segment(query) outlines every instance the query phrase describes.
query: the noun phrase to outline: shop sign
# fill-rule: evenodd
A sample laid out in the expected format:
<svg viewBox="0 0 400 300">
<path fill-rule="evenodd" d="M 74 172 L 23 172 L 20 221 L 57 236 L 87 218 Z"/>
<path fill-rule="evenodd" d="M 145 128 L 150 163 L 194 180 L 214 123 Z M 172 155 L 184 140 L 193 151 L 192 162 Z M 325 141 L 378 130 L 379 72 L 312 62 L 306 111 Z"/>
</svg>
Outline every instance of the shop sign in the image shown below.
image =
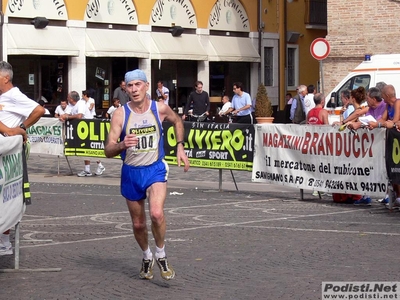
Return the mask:
<svg viewBox="0 0 400 300">
<path fill-rule="evenodd" d="M 177 25 L 186 28 L 197 28 L 197 21 L 194 8 L 189 0 L 157 0 L 155 4 L 152 9 L 150 20 L 151 25 L 156 26 L 169 27 Z"/>
<path fill-rule="evenodd" d="M 250 26 L 249 19 L 247 15 L 246 11 L 240 1 L 235 0 L 225 1 L 221 0 L 217 0 L 213 7 L 209 17 L 208 28 L 213 30 L 234 31 L 239 31 L 250 32 Z"/>
<path fill-rule="evenodd" d="M 65 4 L 63 0 L 35 0 L 31 1 L 17 0 L 8 0 L 7 6 L 6 15 L 13 17 L 30 18 L 34 18 L 38 16 L 43 16 L 48 19 L 61 20 L 67 20 L 68 17 Z"/>
<path fill-rule="evenodd" d="M 132 1 L 130 0 L 89 0 L 89 1 L 86 7 L 84 20 L 90 22 L 106 23 L 117 24 L 123 24 L 138 25 L 138 19 L 136 9 Z"/>
</svg>

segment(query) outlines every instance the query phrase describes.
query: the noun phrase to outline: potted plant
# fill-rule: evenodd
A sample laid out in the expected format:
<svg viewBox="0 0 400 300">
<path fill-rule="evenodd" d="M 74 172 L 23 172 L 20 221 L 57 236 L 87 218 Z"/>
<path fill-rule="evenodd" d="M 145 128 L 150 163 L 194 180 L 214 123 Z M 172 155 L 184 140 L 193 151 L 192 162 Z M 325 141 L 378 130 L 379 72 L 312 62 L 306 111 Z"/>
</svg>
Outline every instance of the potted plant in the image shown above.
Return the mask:
<svg viewBox="0 0 400 300">
<path fill-rule="evenodd" d="M 272 123 L 274 118 L 272 117 L 273 111 L 271 103 L 268 97 L 267 91 L 265 86 L 261 83 L 258 88 L 256 97 L 255 112 L 257 123 Z"/>
</svg>

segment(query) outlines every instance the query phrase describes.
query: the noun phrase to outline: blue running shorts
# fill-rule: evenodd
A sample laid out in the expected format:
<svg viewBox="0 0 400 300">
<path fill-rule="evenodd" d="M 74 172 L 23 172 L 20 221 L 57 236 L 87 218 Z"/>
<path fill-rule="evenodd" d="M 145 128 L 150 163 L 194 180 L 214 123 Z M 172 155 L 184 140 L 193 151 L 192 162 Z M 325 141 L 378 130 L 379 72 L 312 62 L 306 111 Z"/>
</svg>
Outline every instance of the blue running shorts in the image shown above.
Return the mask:
<svg viewBox="0 0 400 300">
<path fill-rule="evenodd" d="M 132 166 L 125 164 L 122 165 L 121 174 L 121 192 L 122 196 L 131 201 L 138 201 L 142 200 L 146 198 L 146 191 L 153 183 L 160 182 L 166 182 L 167 180 L 169 168 L 167 163 L 162 159 L 150 165 L 146 166 Z"/>
</svg>

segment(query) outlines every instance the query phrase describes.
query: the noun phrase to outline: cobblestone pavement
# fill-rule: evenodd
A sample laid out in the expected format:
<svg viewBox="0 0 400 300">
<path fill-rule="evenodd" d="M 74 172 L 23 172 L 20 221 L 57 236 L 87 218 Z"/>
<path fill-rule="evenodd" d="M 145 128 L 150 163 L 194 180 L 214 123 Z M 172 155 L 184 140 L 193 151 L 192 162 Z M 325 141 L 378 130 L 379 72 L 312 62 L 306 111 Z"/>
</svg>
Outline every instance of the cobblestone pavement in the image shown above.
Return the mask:
<svg viewBox="0 0 400 300">
<path fill-rule="evenodd" d="M 106 171 L 103 176 L 88 178 L 67 176 L 69 169 L 64 157 L 60 159 L 60 175 L 57 171 L 57 157 L 47 158 L 31 155 L 29 166 L 33 204 L 28 206 L 20 227 L 20 272 L 13 272 L 15 256 L 0 256 L 0 268 L 8 271 L 0 274 L 1 299 L 222 299 L 321 299 L 321 281 L 397 281 L 399 259 L 394 254 L 398 252 L 400 233 L 400 213 L 388 211 L 376 202 L 369 208 L 335 204 L 328 197 L 314 198 L 306 192 L 304 201 L 299 201 L 300 193 L 294 189 L 251 183 L 249 172 L 233 172 L 239 187 L 239 192 L 235 189 L 230 171 L 222 171 L 223 191 L 219 190 L 219 171 L 193 169 L 185 174 L 177 167 L 172 166 L 166 208 L 167 227 L 166 248 L 169 259 L 176 271 L 176 279 L 169 281 L 162 280 L 156 266 L 154 280 L 144 281 L 138 278 L 141 260 L 141 252 L 134 239 L 125 202 L 120 195 L 118 186 L 120 161 L 105 160 Z M 83 158 L 71 158 L 70 163 L 75 173 L 81 170 Z M 48 268 L 61 268 L 60 272 L 44 272 Z M 155 242 L 151 238 L 152 251 Z"/>
</svg>

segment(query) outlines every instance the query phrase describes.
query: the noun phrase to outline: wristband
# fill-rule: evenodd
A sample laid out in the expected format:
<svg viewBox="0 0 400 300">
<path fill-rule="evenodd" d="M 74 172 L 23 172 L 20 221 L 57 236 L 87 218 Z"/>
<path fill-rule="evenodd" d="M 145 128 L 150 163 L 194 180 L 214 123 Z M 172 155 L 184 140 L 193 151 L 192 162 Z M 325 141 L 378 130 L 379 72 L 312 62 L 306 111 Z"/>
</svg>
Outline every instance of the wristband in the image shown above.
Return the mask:
<svg viewBox="0 0 400 300">
<path fill-rule="evenodd" d="M 19 127 L 26 131 L 27 130 L 25 125 L 22 123 L 21 123 Z"/>
</svg>

